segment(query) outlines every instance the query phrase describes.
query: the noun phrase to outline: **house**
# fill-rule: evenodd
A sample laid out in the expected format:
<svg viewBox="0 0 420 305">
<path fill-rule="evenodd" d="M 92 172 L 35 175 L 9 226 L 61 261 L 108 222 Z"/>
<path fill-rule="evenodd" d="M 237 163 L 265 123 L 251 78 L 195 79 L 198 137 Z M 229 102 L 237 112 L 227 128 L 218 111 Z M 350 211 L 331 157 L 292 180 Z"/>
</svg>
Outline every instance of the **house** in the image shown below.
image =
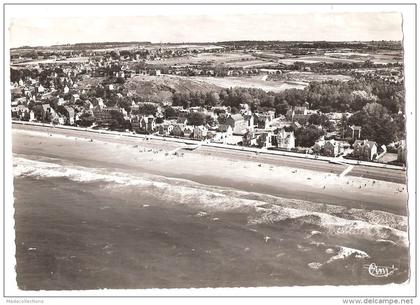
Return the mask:
<svg viewBox="0 0 420 305">
<path fill-rule="evenodd" d="M 91 102 L 94 107 L 99 107 L 99 109 L 103 109 L 107 107 L 106 106 L 104 103 L 103 99 L 98 97 L 99 98 L 94 98 L 93 97 L 92 102 Z"/>
<path fill-rule="evenodd" d="M 184 136 L 184 126 L 186 125 L 180 124 L 175 124 L 172 129 L 171 133 L 173 136 L 182 137 Z"/>
<path fill-rule="evenodd" d="M 338 156 L 341 152 L 341 147 L 339 143 L 339 142 L 336 141 L 332 139 L 333 140 L 327 140 L 324 145 L 322 154 L 326 156 L 334 157 Z"/>
<path fill-rule="evenodd" d="M 316 141 L 312 148 L 313 153 L 317 155 L 320 155 L 325 144 L 325 140 L 323 136 L 320 140 Z"/>
<path fill-rule="evenodd" d="M 193 126 L 185 125 L 183 131 L 184 137 L 188 137 L 188 138 L 192 136 L 193 134 L 194 128 Z"/>
<path fill-rule="evenodd" d="M 132 116 L 130 120 L 133 131 L 137 132 L 138 133 L 151 133 L 155 130 L 156 126 L 156 122 L 154 116 L 151 115 L 147 116 L 142 116 L 134 115 L 136 116 Z"/>
<path fill-rule="evenodd" d="M 315 154 L 318 154 L 331 157 L 336 157 L 341 153 L 342 153 L 344 149 L 343 146 L 343 142 L 340 142 L 333 139 L 329 140 L 325 140 L 323 136 L 321 139 L 316 142 L 312 149 Z"/>
<path fill-rule="evenodd" d="M 73 94 L 71 97 L 71 102 L 75 103 L 77 101 L 80 99 L 80 95 L 78 94 Z"/>
<path fill-rule="evenodd" d="M 249 130 L 243 135 L 242 140 L 242 145 L 245 146 L 253 146 L 257 144 L 256 141 L 255 132 L 251 130 Z"/>
<path fill-rule="evenodd" d="M 18 105 L 16 106 L 11 107 L 12 117 L 14 118 L 23 119 L 29 112 L 29 108 L 23 105 Z"/>
<path fill-rule="evenodd" d="M 178 124 L 187 125 L 188 121 L 189 120 L 185 117 L 179 117 L 176 122 Z"/>
<path fill-rule="evenodd" d="M 206 127 L 202 126 L 195 126 L 193 130 L 193 135 L 192 135 L 194 139 L 198 139 L 201 140 L 206 138 L 207 137 L 208 129 Z"/>
<path fill-rule="evenodd" d="M 53 123 L 56 124 L 64 125 L 66 121 L 66 117 L 61 115 L 58 115 L 58 116 L 54 118 Z"/>
<path fill-rule="evenodd" d="M 254 115 L 254 119 L 256 127 L 260 129 L 268 129 L 271 123 L 272 119 L 270 115 L 266 114 L 263 114 L 257 113 L 255 114 Z"/>
<path fill-rule="evenodd" d="M 57 104 L 60 106 L 64 105 L 68 103 L 69 102 L 63 99 L 65 98 L 59 97 Z"/>
<path fill-rule="evenodd" d="M 29 121 L 32 122 L 36 120 L 36 118 L 35 113 L 32 109 L 29 114 L 30 114 L 30 116 Z"/>
<path fill-rule="evenodd" d="M 229 137 L 233 135 L 233 130 L 231 126 L 226 124 L 220 124 L 217 129 L 217 132 L 222 133 L 226 136 L 224 137 Z"/>
<path fill-rule="evenodd" d="M 125 78 L 125 74 L 124 71 L 116 71 L 115 73 L 114 71 L 114 76 L 118 78 Z"/>
<path fill-rule="evenodd" d="M 221 142 L 222 139 L 221 134 L 216 132 L 217 131 L 212 130 L 208 130 L 207 135 L 206 137 L 213 142 Z"/>
<path fill-rule="evenodd" d="M 264 131 L 257 136 L 256 140 L 258 147 L 263 148 L 268 148 L 273 146 L 273 136 L 272 132 L 269 131 L 269 132 Z"/>
<path fill-rule="evenodd" d="M 64 106 L 65 111 L 66 121 L 69 125 L 74 125 L 75 121 L 75 113 L 74 108 L 73 108 L 69 106 Z"/>
<path fill-rule="evenodd" d="M 51 121 L 56 117 L 56 113 L 52 107 L 48 104 L 41 104 L 43 105 L 38 105 L 37 108 L 40 109 L 40 113 L 41 117 L 37 118 L 40 119 L 42 121 Z M 42 107 L 39 107 L 40 106 Z"/>
<path fill-rule="evenodd" d="M 306 122 L 308 119 L 310 115 L 310 114 L 306 105 L 298 107 L 295 107 L 294 111 L 294 115 L 293 120 L 296 120 L 300 122 Z"/>
<path fill-rule="evenodd" d="M 157 69 L 156 70 L 152 70 L 150 71 L 150 75 L 155 76 L 160 76 L 161 74 L 161 70 Z"/>
<path fill-rule="evenodd" d="M 230 125 L 233 131 L 233 134 L 238 135 L 243 135 L 246 133 L 248 124 L 244 119 L 244 117 L 240 114 L 235 114 L 227 117 L 225 121 L 225 124 Z"/>
<path fill-rule="evenodd" d="M 295 136 L 293 131 L 288 132 L 283 128 L 279 130 L 277 130 L 277 132 L 274 136 L 273 142 L 273 146 L 276 146 L 283 149 L 290 150 L 295 147 L 295 140 L 296 142 Z"/>
<path fill-rule="evenodd" d="M 286 113 L 286 118 L 290 121 L 295 121 L 306 122 L 309 117 L 309 113 L 308 110 L 307 105 L 304 104 L 304 106 L 298 106 L 289 108 L 287 112 Z"/>
<path fill-rule="evenodd" d="M 43 93 L 45 90 L 45 88 L 40 84 L 37 88 L 37 93 Z"/>
<path fill-rule="evenodd" d="M 253 114 L 249 112 L 250 113 L 243 114 L 244 119 L 246 123 L 247 129 L 254 129 L 255 123 L 254 116 Z"/>
<path fill-rule="evenodd" d="M 94 116 L 96 120 L 96 123 L 100 126 L 108 126 L 112 124 L 114 120 L 114 119 L 111 113 L 112 108 L 105 108 L 103 109 L 98 106 L 95 106 L 92 111 Z"/>
<path fill-rule="evenodd" d="M 156 127 L 156 120 L 154 116 L 152 115 L 150 115 L 146 117 L 147 124 L 146 125 L 146 131 L 150 133 L 154 131 Z"/>
<path fill-rule="evenodd" d="M 299 123 L 300 122 L 294 121 L 292 125 L 293 128 L 297 130 L 298 129 L 299 129 L 303 126 Z"/>
<path fill-rule="evenodd" d="M 407 150 L 406 147 L 406 141 L 404 140 L 402 140 L 400 146 L 398 147 L 397 154 L 397 161 L 404 163 L 406 163 Z"/>
<path fill-rule="evenodd" d="M 159 135 L 169 136 L 171 133 L 174 127 L 172 124 L 171 124 L 165 123 L 167 124 L 162 124 L 158 127 L 158 131 Z"/>
<path fill-rule="evenodd" d="M 377 143 L 373 141 L 363 140 L 356 140 L 353 145 L 353 156 L 358 159 L 362 160 L 371 161 L 377 156 L 378 148 Z"/>
<path fill-rule="evenodd" d="M 351 138 L 352 139 L 360 139 L 361 135 L 361 126 L 357 126 L 354 125 L 350 126 L 349 125 L 347 132 L 347 136 Z"/>
<path fill-rule="evenodd" d="M 242 114 L 248 113 L 250 110 L 250 108 L 248 104 L 246 103 L 241 103 L 240 105 L 240 109 Z"/>
</svg>

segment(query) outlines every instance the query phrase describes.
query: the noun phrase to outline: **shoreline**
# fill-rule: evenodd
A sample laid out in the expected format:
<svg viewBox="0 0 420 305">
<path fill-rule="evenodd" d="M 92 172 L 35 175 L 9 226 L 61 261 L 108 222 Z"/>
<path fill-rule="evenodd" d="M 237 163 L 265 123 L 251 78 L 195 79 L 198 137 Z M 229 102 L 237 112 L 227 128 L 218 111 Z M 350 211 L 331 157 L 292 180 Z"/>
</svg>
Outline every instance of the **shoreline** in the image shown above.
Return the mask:
<svg viewBox="0 0 420 305">
<path fill-rule="evenodd" d="M 58 133 L 52 134 L 52 130 L 41 130 L 34 131 L 18 128 L 13 128 L 13 153 L 61 158 L 75 162 L 84 166 L 105 167 L 111 169 L 121 169 L 134 172 L 141 172 L 173 178 L 185 179 L 212 186 L 229 187 L 250 192 L 261 193 L 292 199 L 299 199 L 354 208 L 363 208 L 380 210 L 407 216 L 407 200 L 406 185 L 352 176 L 345 176 L 340 178 L 332 171 L 327 173 L 276 165 L 250 156 L 244 160 L 238 160 L 233 157 L 225 156 L 215 156 L 205 150 L 198 149 L 192 152 L 182 150 L 184 157 L 174 156 L 170 152 L 184 145 L 178 143 L 150 141 L 92 134 L 86 134 L 87 137 L 75 136 L 62 130 Z"/>
</svg>

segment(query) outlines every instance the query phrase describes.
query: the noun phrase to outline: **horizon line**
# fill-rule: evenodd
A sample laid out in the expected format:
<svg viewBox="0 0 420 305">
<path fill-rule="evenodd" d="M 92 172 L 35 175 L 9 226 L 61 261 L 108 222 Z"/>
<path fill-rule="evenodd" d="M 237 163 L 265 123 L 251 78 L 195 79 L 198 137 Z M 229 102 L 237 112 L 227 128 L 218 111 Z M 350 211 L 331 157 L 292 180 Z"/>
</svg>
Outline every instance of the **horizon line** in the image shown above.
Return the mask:
<svg viewBox="0 0 420 305">
<path fill-rule="evenodd" d="M 138 41 L 100 41 L 82 42 L 66 43 L 46 45 L 38 45 L 36 46 L 24 45 L 17 47 L 9 47 L 10 50 L 16 49 L 33 48 L 57 47 L 62 46 L 74 46 L 84 44 L 115 44 L 120 43 L 131 44 L 144 44 L 157 45 L 162 44 L 166 45 L 170 44 L 174 45 L 193 44 L 217 44 L 235 42 L 312 42 L 329 42 L 327 43 L 342 42 L 348 43 L 355 42 L 363 43 L 374 42 L 401 42 L 404 40 L 387 40 L 383 39 L 379 40 L 265 40 L 242 39 L 238 40 L 231 40 L 213 41 L 209 41 L 199 42 L 195 41 L 187 42 L 189 41 L 177 42 L 172 42 L 168 41 L 164 42 Z"/>
</svg>

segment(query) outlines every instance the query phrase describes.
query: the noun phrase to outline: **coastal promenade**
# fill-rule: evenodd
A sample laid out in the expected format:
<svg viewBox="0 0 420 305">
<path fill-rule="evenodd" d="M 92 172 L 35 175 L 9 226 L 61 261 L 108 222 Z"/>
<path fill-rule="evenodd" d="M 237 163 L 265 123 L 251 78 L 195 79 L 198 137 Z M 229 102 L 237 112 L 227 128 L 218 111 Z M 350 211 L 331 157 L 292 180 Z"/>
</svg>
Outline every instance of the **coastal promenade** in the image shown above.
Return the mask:
<svg viewBox="0 0 420 305">
<path fill-rule="evenodd" d="M 255 148 L 213 143 L 208 142 L 153 135 L 147 135 L 87 128 L 18 121 L 12 121 L 13 126 L 26 126 L 22 128 L 48 128 L 49 131 L 60 132 L 83 134 L 89 133 L 106 136 L 114 136 L 130 138 L 135 138 L 165 142 L 179 143 L 181 148 L 194 148 L 201 147 L 197 150 L 201 153 L 209 153 L 223 157 L 233 158 L 239 160 L 249 160 L 250 156 L 259 161 L 277 165 L 333 173 L 339 175 L 345 171 L 347 175 L 354 176 L 405 184 L 406 182 L 406 172 L 404 167 L 339 158 L 334 158 L 282 151 L 266 150 Z M 350 172 L 347 168 L 352 166 Z"/>
</svg>

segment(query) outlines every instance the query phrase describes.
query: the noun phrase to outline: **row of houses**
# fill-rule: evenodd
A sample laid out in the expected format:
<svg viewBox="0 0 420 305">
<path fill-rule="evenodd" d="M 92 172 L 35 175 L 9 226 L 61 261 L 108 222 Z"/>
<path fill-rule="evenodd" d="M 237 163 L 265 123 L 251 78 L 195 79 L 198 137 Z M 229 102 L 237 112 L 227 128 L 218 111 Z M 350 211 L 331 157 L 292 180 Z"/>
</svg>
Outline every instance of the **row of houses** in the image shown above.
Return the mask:
<svg viewBox="0 0 420 305">
<path fill-rule="evenodd" d="M 296 139 L 293 131 L 288 131 L 284 128 L 273 131 L 269 130 L 258 130 L 254 131 L 249 129 L 244 135 L 242 139 L 242 146 L 254 146 L 262 148 L 278 148 L 286 150 L 290 150 L 295 148 Z"/>
<path fill-rule="evenodd" d="M 35 105 L 31 111 L 27 106 L 22 105 L 12 106 L 11 110 L 12 118 L 22 120 L 26 120 L 31 122 L 36 121 L 44 122 L 45 121 L 49 121 L 57 124 L 66 125 L 74 125 L 76 120 L 78 119 L 78 114 L 73 107 L 67 106 L 63 106 L 60 113 L 54 110 L 49 104 L 45 103 Z"/>
</svg>

